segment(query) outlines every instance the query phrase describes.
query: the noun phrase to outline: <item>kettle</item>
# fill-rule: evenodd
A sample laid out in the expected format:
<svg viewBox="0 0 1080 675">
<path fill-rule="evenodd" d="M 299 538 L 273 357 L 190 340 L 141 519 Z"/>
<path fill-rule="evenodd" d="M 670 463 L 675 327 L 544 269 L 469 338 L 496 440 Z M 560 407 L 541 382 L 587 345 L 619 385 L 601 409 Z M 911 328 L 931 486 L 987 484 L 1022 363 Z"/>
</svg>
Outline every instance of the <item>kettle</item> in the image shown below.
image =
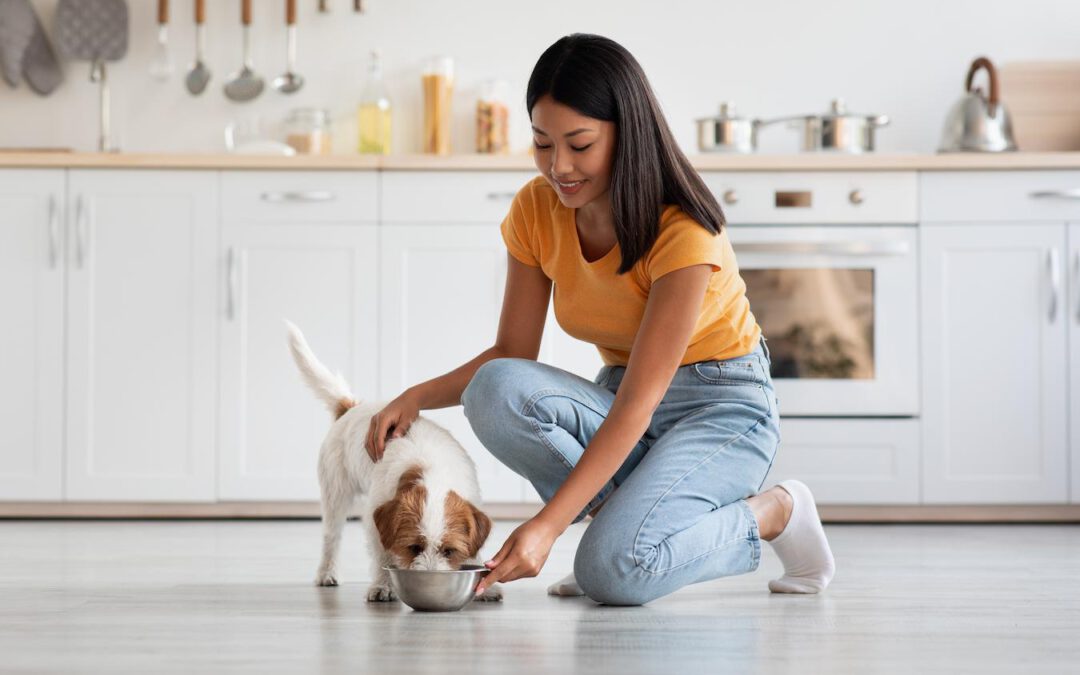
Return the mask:
<svg viewBox="0 0 1080 675">
<path fill-rule="evenodd" d="M 1008 113 L 1000 100 L 998 83 L 996 71 L 988 58 L 979 56 L 971 65 L 967 73 L 964 96 L 951 108 L 947 116 L 939 152 L 996 152 L 1017 150 Z M 985 97 L 981 88 L 972 89 L 973 78 L 980 68 L 986 70 L 989 77 L 989 98 Z"/>
</svg>

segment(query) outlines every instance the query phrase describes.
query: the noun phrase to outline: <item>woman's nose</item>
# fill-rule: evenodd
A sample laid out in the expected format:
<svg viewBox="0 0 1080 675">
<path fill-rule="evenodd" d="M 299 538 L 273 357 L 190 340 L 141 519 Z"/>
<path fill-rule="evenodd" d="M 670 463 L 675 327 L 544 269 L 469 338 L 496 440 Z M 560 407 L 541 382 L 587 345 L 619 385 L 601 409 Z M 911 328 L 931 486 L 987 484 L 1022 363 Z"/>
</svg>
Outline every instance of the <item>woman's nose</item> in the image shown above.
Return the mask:
<svg viewBox="0 0 1080 675">
<path fill-rule="evenodd" d="M 551 173 L 555 176 L 567 177 L 572 175 L 573 171 L 573 164 L 569 153 L 565 152 L 561 152 L 557 149 L 553 148 Z"/>
</svg>

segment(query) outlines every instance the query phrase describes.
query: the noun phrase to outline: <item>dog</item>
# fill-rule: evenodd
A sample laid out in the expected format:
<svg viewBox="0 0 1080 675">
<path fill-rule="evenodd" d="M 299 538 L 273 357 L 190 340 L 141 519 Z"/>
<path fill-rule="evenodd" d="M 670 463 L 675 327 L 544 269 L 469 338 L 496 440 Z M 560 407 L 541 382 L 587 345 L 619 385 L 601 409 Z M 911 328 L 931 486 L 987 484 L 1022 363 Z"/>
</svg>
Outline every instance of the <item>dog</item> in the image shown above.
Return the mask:
<svg viewBox="0 0 1080 675">
<path fill-rule="evenodd" d="M 340 373 L 334 375 L 314 356 L 298 327 L 287 321 L 289 347 L 303 380 L 330 409 L 334 421 L 321 446 L 318 468 L 323 526 L 323 553 L 314 583 L 320 586 L 336 586 L 339 581 L 337 561 L 342 533 L 348 513 L 358 496 L 361 500 L 361 520 L 365 527 L 371 555 L 373 579 L 366 598 L 371 602 L 388 602 L 396 599 L 385 566 L 431 570 L 458 570 L 464 563 L 481 564 L 476 556 L 491 530 L 491 520 L 476 505 L 481 498 L 474 462 L 448 431 L 420 415 L 403 435 L 387 441 L 382 459 L 373 463 L 363 444 L 372 418 L 386 403 L 358 402 Z M 501 601 L 502 591 L 493 585 L 478 600 Z"/>
</svg>

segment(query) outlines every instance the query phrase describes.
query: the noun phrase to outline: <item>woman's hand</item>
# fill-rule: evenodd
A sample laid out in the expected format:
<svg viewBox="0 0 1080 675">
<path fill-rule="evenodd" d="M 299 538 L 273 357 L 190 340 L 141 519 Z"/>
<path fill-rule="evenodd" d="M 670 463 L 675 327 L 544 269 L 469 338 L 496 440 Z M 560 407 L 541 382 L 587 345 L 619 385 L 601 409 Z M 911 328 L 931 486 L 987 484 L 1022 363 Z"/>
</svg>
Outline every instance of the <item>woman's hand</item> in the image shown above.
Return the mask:
<svg viewBox="0 0 1080 675">
<path fill-rule="evenodd" d="M 554 542 L 562 532 L 538 515 L 524 523 L 514 530 L 494 557 L 484 564 L 492 571 L 483 577 L 474 592 L 479 594 L 495 583 L 515 580 L 520 578 L 537 576 L 545 563 Z"/>
<path fill-rule="evenodd" d="M 373 461 L 377 462 L 382 458 L 387 440 L 405 435 L 412 424 L 419 415 L 419 406 L 407 390 L 389 403 L 380 411 L 373 416 L 370 422 L 364 445 L 366 450 Z"/>
</svg>

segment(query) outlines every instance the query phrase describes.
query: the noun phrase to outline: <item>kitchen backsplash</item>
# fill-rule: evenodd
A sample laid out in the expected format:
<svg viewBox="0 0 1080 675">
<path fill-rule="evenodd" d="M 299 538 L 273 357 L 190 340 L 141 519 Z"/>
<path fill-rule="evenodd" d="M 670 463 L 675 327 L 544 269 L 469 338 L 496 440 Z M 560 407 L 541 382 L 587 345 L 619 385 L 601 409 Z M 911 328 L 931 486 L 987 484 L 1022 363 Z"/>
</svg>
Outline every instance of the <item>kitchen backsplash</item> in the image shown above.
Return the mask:
<svg viewBox="0 0 1080 675">
<path fill-rule="evenodd" d="M 213 76 L 204 95 L 189 96 L 182 81 L 195 56 L 193 0 L 172 1 L 168 36 L 175 72 L 161 84 L 148 74 L 156 45 L 157 1 L 129 0 L 131 34 L 127 57 L 109 65 L 113 135 L 121 150 L 132 152 L 222 152 L 224 125 L 257 117 L 273 133 L 293 107 L 322 107 L 331 111 L 335 149 L 354 151 L 355 117 L 371 49 L 381 49 L 387 86 L 394 106 L 393 152 L 419 152 L 422 108 L 420 72 L 427 57 L 440 53 L 454 58 L 455 83 L 452 135 L 454 152 L 472 152 L 475 146 L 475 105 L 484 81 L 496 78 L 508 81 L 512 151 L 525 152 L 530 136 L 523 95 L 529 72 L 542 51 L 560 36 L 573 32 L 595 32 L 619 41 L 638 58 L 654 86 L 678 141 L 687 152 L 696 152 L 695 118 L 714 115 L 721 100 L 733 101 L 742 115 L 761 117 L 822 113 L 833 98 L 842 97 L 852 112 L 889 115 L 892 124 L 877 131 L 878 152 L 931 152 L 936 148 L 947 109 L 961 93 L 967 65 L 981 53 L 1001 64 L 1014 60 L 1079 59 L 1080 3 L 1070 0 L 893 1 L 837 0 L 779 0 L 769 3 L 718 3 L 713 0 L 683 0 L 671 3 L 618 0 L 524 2 L 516 0 L 365 0 L 363 14 L 353 13 L 353 0 L 326 0 L 331 12 L 319 13 L 317 0 L 299 0 L 297 70 L 305 79 L 303 90 L 288 96 L 270 88 L 252 102 L 234 103 L 223 95 L 222 86 L 241 66 L 240 0 L 208 0 L 205 61 Z M 49 97 L 39 97 L 23 83 L 14 89 L 0 83 L 0 147 L 66 147 L 87 152 L 97 146 L 98 87 L 90 82 L 87 62 L 63 62 L 64 82 Z M 285 0 L 255 0 L 251 31 L 254 68 L 268 81 L 285 71 Z M 776 125 L 762 131 L 761 152 L 796 152 L 800 142 L 799 131 Z M 57 1 L 31 1 L 52 37 Z"/>
</svg>

